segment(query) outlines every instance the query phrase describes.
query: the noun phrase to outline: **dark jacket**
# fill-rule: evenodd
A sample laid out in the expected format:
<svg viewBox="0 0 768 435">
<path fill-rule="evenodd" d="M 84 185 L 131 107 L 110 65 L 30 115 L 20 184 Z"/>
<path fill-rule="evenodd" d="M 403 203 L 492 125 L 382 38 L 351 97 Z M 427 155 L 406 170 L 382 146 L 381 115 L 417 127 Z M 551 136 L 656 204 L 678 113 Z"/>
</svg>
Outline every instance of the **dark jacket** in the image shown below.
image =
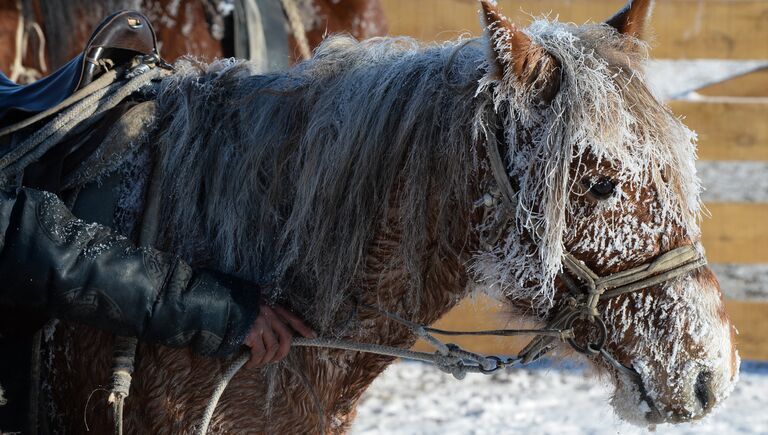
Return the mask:
<svg viewBox="0 0 768 435">
<path fill-rule="evenodd" d="M 256 286 L 245 281 L 208 271 L 194 270 L 180 259 L 150 248 L 137 248 L 126 238 L 113 233 L 106 227 L 87 223 L 74 217 L 56 195 L 27 188 L 10 191 L 0 191 L 0 313 L 5 310 L 40 313 L 46 316 L 92 326 L 121 335 L 174 347 L 189 347 L 203 355 L 222 356 L 229 355 L 239 348 L 258 312 L 259 292 Z"/>
</svg>

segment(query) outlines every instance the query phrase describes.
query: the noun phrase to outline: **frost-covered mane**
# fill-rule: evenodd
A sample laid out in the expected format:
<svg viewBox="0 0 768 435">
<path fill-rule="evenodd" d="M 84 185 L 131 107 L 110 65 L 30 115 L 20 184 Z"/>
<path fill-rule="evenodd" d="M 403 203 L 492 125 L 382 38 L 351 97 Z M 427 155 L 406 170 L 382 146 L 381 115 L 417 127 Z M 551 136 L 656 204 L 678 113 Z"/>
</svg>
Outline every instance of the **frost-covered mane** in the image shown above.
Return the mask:
<svg viewBox="0 0 768 435">
<path fill-rule="evenodd" d="M 171 195 L 165 214 L 169 244 L 189 260 L 262 282 L 275 283 L 322 329 L 330 326 L 337 310 L 349 297 L 366 257 L 367 246 L 386 216 L 396 216 L 400 234 L 393 266 L 406 269 L 415 297 L 421 292 L 424 257 L 429 233 L 443 246 L 458 246 L 476 230 L 468 221 L 479 190 L 489 187 L 482 144 L 483 133 L 503 124 L 506 132 L 510 174 L 519 181 L 521 202 L 516 218 L 519 229 L 543 224 L 544 239 L 532 248 L 514 230 L 494 252 L 478 252 L 471 261 L 479 282 L 512 294 L 533 280 L 541 284 L 522 296 L 551 302 L 553 274 L 560 268 L 570 188 L 576 180 L 571 171 L 572 160 L 588 152 L 619 163 L 631 182 L 656 185 L 665 201 L 665 214 L 694 230 L 698 203 L 690 133 L 655 103 L 637 73 L 643 55 L 628 58 L 621 46 L 627 43 L 604 25 L 574 27 L 538 20 L 527 31 L 562 63 L 560 91 L 551 106 L 543 107 L 525 96 L 514 84 L 489 79 L 486 50 L 476 44 L 450 44 L 425 48 L 408 39 L 382 38 L 359 43 L 345 37 L 332 37 L 322 45 L 312 59 L 285 73 L 255 76 L 247 62 L 224 60 L 206 66 L 188 61 L 177 64 L 178 72 L 163 82 L 158 97 L 160 118 L 155 138 L 165 176 L 163 190 Z"/>
<path fill-rule="evenodd" d="M 337 307 L 354 291 L 354 276 L 364 263 L 367 246 L 390 205 L 403 224 L 399 256 L 408 270 L 416 296 L 420 292 L 422 259 L 428 233 L 427 196 L 437 204 L 435 233 L 442 240 L 465 237 L 470 227 L 455 210 L 470 210 L 475 199 L 468 194 L 477 165 L 469 143 L 475 108 L 488 104 L 488 96 L 474 97 L 472 91 L 461 93 L 445 79 L 463 85 L 479 81 L 484 54 L 477 48 L 464 50 L 446 71 L 453 45 L 423 49 L 410 39 L 377 39 L 359 43 L 347 37 L 333 37 L 320 46 L 313 59 L 288 72 L 254 77 L 247 62 L 224 60 L 206 66 L 188 62 L 178 64 L 179 71 L 163 83 L 158 100 L 162 129 L 156 137 L 165 171 L 165 190 L 173 195 L 168 207 L 168 234 L 179 236 L 170 242 L 186 258 L 262 282 L 277 283 L 321 325 L 327 325 Z"/>
</svg>

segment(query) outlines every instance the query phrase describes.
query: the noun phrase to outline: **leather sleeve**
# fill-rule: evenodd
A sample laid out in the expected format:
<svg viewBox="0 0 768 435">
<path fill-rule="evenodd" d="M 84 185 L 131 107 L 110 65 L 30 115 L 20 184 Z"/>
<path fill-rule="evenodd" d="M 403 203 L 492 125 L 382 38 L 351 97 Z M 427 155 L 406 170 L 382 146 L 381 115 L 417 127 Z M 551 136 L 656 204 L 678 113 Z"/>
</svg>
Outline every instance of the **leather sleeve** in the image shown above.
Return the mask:
<svg viewBox="0 0 768 435">
<path fill-rule="evenodd" d="M 95 224 L 88 224 L 74 217 L 56 195 L 23 188 L 17 192 L 0 192 L 0 292 L 0 304 L 13 308 L 40 310 L 49 316 L 92 326 L 118 334 L 175 347 L 191 346 L 199 354 L 221 356 L 230 354 L 239 348 L 258 312 L 259 288 L 253 284 L 209 271 L 193 270 L 182 260 L 150 248 L 137 248 L 126 238 L 111 232 L 108 228 Z"/>
</svg>

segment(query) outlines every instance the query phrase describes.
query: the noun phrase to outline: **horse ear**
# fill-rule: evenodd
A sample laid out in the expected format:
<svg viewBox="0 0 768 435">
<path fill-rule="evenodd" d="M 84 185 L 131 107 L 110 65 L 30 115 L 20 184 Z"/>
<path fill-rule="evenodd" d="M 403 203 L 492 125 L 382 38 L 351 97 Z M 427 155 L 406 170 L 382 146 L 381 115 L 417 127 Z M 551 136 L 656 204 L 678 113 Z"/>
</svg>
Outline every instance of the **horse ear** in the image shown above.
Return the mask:
<svg viewBox="0 0 768 435">
<path fill-rule="evenodd" d="M 615 15 L 606 21 L 607 24 L 615 28 L 622 34 L 631 36 L 643 40 L 647 35 L 647 25 L 649 24 L 654 4 L 654 0 L 629 0 L 627 4 Z"/>
<path fill-rule="evenodd" d="M 485 27 L 490 47 L 490 61 L 494 77 L 501 80 L 512 79 L 523 85 L 525 89 L 535 93 L 538 100 L 547 103 L 551 102 L 559 89 L 559 61 L 541 46 L 535 42 L 500 13 L 495 4 L 486 0 L 482 0 L 482 20 Z"/>
</svg>

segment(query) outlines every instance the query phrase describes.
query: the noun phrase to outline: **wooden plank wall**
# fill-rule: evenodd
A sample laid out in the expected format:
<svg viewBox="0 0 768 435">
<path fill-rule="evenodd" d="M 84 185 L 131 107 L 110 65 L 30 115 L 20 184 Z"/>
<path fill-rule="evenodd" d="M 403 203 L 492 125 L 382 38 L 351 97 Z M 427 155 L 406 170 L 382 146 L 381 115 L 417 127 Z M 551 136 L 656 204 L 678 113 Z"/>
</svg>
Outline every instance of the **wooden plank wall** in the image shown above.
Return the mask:
<svg viewBox="0 0 768 435">
<path fill-rule="evenodd" d="M 699 134 L 699 158 L 703 160 L 753 160 L 768 161 L 768 114 L 766 110 L 768 98 L 734 98 L 723 96 L 694 101 L 672 101 L 670 106 L 674 112 L 683 116 L 687 125 Z M 727 82 L 718 86 L 727 87 Z"/>
<path fill-rule="evenodd" d="M 739 76 L 727 81 L 711 85 L 697 91 L 701 95 L 713 97 L 745 97 L 749 98 L 762 97 L 768 97 L 768 68 L 763 69 Z"/>
<path fill-rule="evenodd" d="M 657 43 L 652 54 L 658 58 L 712 58 L 735 59 L 768 59 L 768 0 L 663 0 L 655 2 L 654 25 Z M 478 17 L 478 2 L 474 0 L 381 0 L 390 23 L 390 35 L 409 35 L 425 41 L 444 41 L 466 33 L 477 36 L 481 30 Z M 534 17 L 546 14 L 559 17 L 559 21 L 580 23 L 605 20 L 621 8 L 625 0 L 499 0 L 499 4 L 504 14 L 523 27 Z"/>
<path fill-rule="evenodd" d="M 684 59 L 706 58 L 735 59 L 768 59 L 768 0 L 665 0 L 656 2 L 653 25 L 656 35 L 651 53 L 654 58 Z M 671 110 L 685 118 L 685 123 L 699 133 L 699 156 L 704 161 L 768 161 L 768 71 L 761 70 L 724 83 L 713 85 L 701 90 L 702 100 L 670 102 Z M 710 262 L 721 264 L 768 264 L 768 203 L 721 202 L 705 204 L 712 216 L 702 222 L 703 240 Z M 476 0 L 381 0 L 390 22 L 390 35 L 408 35 L 424 41 L 444 41 L 463 35 L 478 36 L 481 31 L 477 12 L 479 8 Z M 623 5 L 624 0 L 500 0 L 499 4 L 506 16 L 524 27 L 532 17 L 546 14 L 559 15 L 559 20 L 579 23 L 606 19 Z M 727 310 L 740 332 L 738 339 L 741 356 L 746 359 L 768 360 L 768 303 L 748 300 L 727 300 Z M 465 301 L 436 325 L 448 329 L 479 329 L 520 326 L 510 322 L 511 317 L 497 302 L 481 297 L 473 301 Z M 470 337 L 451 340 L 478 351 L 513 353 L 525 343 L 524 339 Z M 419 343 L 416 348 L 427 350 L 429 346 Z"/>
</svg>

